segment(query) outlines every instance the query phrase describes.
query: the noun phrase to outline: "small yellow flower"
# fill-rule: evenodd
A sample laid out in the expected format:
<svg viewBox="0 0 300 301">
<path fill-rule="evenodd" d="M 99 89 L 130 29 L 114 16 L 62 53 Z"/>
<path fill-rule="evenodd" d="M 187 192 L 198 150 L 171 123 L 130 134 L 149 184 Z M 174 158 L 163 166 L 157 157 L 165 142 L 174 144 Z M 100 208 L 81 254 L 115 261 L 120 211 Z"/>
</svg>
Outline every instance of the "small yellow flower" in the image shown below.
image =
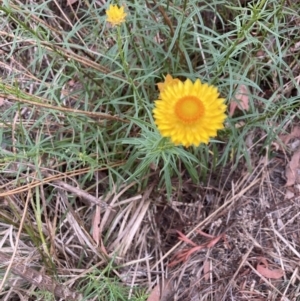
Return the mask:
<svg viewBox="0 0 300 301">
<path fill-rule="evenodd" d="M 124 22 L 127 14 L 124 12 L 124 8 L 122 5 L 119 9 L 117 5 L 110 5 L 108 9 L 106 10 L 107 20 L 108 22 L 112 24 L 112 26 L 118 25 Z"/>
<path fill-rule="evenodd" d="M 165 76 L 165 81 L 161 83 L 158 83 L 157 85 L 160 92 L 161 93 L 165 90 L 167 86 L 172 86 L 176 84 L 181 81 L 177 78 L 173 78 L 170 74 L 167 74 L 166 78 Z"/>
<path fill-rule="evenodd" d="M 217 136 L 217 130 L 224 128 L 223 122 L 227 119 L 225 113 L 227 106 L 224 104 L 225 98 L 219 98 L 219 94 L 217 88 L 211 85 L 203 84 L 198 78 L 194 84 L 188 79 L 183 82 L 178 79 L 176 83 L 172 82 L 177 79 L 174 79 L 164 86 L 159 87 L 161 92 L 158 100 L 155 101 L 155 107 L 153 111 L 155 122 L 160 132 L 163 137 L 170 137 L 171 141 L 176 145 L 181 144 L 186 147 L 193 145 L 198 146 L 202 143 L 208 143 L 210 138 Z"/>
</svg>

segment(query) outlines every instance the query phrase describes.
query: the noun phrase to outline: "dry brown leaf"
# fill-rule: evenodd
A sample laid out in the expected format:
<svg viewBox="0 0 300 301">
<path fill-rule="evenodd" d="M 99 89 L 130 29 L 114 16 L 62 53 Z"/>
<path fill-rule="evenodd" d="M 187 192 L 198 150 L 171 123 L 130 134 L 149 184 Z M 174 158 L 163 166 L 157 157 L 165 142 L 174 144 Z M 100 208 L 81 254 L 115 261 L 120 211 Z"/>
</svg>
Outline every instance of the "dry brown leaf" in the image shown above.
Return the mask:
<svg viewBox="0 0 300 301">
<path fill-rule="evenodd" d="M 6 100 L 2 97 L 0 97 L 0 107 L 4 105 L 5 101 Z"/>
<path fill-rule="evenodd" d="M 147 300 L 148 301 L 168 301 L 172 299 L 173 301 L 172 297 L 174 294 L 172 282 L 170 279 L 166 278 L 165 278 L 163 282 L 161 279 L 160 284 L 158 284 L 154 287 Z"/>
<path fill-rule="evenodd" d="M 163 287 L 161 289 L 161 297 L 160 301 L 168 301 L 173 300 L 172 296 L 174 296 L 173 285 L 172 280 L 169 278 L 165 278 L 163 283 Z"/>
<path fill-rule="evenodd" d="M 67 0 L 67 5 L 71 6 L 73 4 L 77 2 L 79 0 Z"/>
<path fill-rule="evenodd" d="M 249 92 L 246 86 L 242 84 L 237 89 L 236 96 L 235 94 L 235 99 L 230 101 L 229 115 L 232 116 L 233 116 L 234 112 L 235 112 L 236 108 L 247 111 L 249 110 Z"/>
<path fill-rule="evenodd" d="M 295 193 L 288 188 L 287 187 L 285 195 L 285 199 L 289 200 L 290 199 L 294 198 L 295 197 Z"/>
<path fill-rule="evenodd" d="M 207 259 L 206 259 L 203 264 L 203 268 L 204 278 L 206 281 L 209 281 L 210 277 L 210 263 L 211 261 Z"/>
<path fill-rule="evenodd" d="M 148 298 L 147 301 L 159 301 L 160 299 L 160 286 L 158 283 L 153 289 Z"/>
<path fill-rule="evenodd" d="M 274 269 L 272 270 L 268 268 L 268 263 L 266 259 L 262 257 L 260 257 L 259 259 L 258 257 L 258 262 L 256 268 L 259 273 L 263 276 L 267 278 L 274 279 L 279 279 L 284 276 L 284 271 L 281 269 Z"/>
<path fill-rule="evenodd" d="M 280 140 L 284 143 L 282 144 L 288 144 L 291 139 L 296 138 L 300 138 L 300 126 L 295 126 L 292 130 L 290 134 L 280 135 L 279 136 Z"/>
<path fill-rule="evenodd" d="M 291 159 L 286 168 L 286 174 L 287 182 L 285 186 L 291 186 L 295 184 L 297 177 L 299 169 L 300 150 L 300 149 L 295 152 L 294 153 Z"/>
</svg>

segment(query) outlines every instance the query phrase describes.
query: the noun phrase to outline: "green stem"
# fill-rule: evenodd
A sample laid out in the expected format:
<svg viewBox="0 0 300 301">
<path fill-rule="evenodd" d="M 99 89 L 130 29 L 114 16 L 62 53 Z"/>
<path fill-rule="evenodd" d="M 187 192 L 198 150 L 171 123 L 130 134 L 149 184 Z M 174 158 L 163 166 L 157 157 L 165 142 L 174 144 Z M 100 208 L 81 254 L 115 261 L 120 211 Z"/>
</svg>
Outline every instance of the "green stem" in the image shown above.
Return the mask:
<svg viewBox="0 0 300 301">
<path fill-rule="evenodd" d="M 142 101 L 137 89 L 136 85 L 130 74 L 130 70 L 128 62 L 126 60 L 124 53 L 122 41 L 121 29 L 119 25 L 117 28 L 117 43 L 120 57 L 122 65 L 123 66 L 125 75 L 128 82 L 132 88 L 133 92 L 134 99 L 135 105 L 135 115 L 134 117 L 138 118 L 138 116 L 139 108 L 142 107 Z"/>
</svg>

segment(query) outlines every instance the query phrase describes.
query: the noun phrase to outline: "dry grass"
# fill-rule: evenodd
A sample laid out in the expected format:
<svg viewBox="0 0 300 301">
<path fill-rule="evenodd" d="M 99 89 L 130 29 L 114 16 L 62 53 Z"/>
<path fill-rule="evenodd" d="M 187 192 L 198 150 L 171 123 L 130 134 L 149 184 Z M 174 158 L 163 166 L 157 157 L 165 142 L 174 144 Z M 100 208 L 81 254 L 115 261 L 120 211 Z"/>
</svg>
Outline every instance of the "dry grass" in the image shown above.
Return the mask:
<svg viewBox="0 0 300 301">
<path fill-rule="evenodd" d="M 290 103 L 288 114 L 280 113 L 278 119 L 268 119 L 264 127 L 259 124 L 248 131 L 238 133 L 245 144 L 232 144 L 229 152 L 225 143 L 217 146 L 219 155 L 228 159 L 222 168 L 209 161 L 205 181 L 195 184 L 186 169 L 181 166 L 179 176 L 173 173 L 171 179 L 171 200 L 167 199 L 166 185 L 161 184 L 159 167 L 150 165 L 140 178 L 130 177 L 136 170 L 125 171 L 118 179 L 119 168 L 125 165 L 132 149 L 119 147 L 119 127 L 125 133 L 130 122 L 123 116 L 119 117 L 121 106 L 131 118 L 131 104 L 122 98 L 127 92 L 127 86 L 122 90 L 119 103 L 113 107 L 98 104 L 96 100 L 106 96 L 101 87 L 108 89 L 111 79 L 126 80 L 123 76 L 106 69 L 91 55 L 114 46 L 115 42 L 104 34 L 105 45 L 97 46 L 82 39 L 89 33 L 84 26 L 70 38 L 70 49 L 59 46 L 73 28 L 68 22 L 76 23 L 79 18 L 74 8 L 53 1 L 49 6 L 49 19 L 35 15 L 29 24 L 34 28 L 40 24 L 50 32 L 54 43 L 45 41 L 40 45 L 33 39 L 17 35 L 15 27 L 20 23 L 8 23 L 2 28 L 1 73 L 4 80 L 0 96 L 1 123 L 0 228 L 0 300 L 147 300 L 147 294 L 155 288 L 156 297 L 148 301 L 214 301 L 245 300 L 292 301 L 300 300 L 299 262 L 300 258 L 299 167 L 289 165 L 300 144 L 299 133 L 291 135 L 284 148 L 275 134 L 268 135 L 266 128 L 279 128 L 281 132 L 291 132 L 299 123 L 297 101 Z M 298 93 L 299 75 L 299 41 L 294 46 L 288 45 L 282 57 L 284 69 L 290 67 L 287 75 L 278 79 L 277 70 L 271 70 L 258 84 L 260 91 L 253 86 L 253 107 L 267 107 L 269 101 L 275 104 Z M 242 112 L 238 113 L 233 127 L 236 131 L 249 121 Z M 274 113 L 271 109 L 258 114 L 248 118 L 266 119 Z M 60 73 L 67 73 L 57 92 L 53 86 Z M 291 169 L 294 176 L 293 184 L 286 188 L 287 168 Z M 285 21 L 299 29 L 299 15 Z M 141 134 L 136 124 L 128 130 L 133 138 Z M 108 140 L 95 138 L 105 134 L 109 137 L 115 135 L 115 145 Z M 268 54 L 262 53 L 262 59 L 269 68 L 273 60 L 268 61 Z M 40 46 L 45 52 L 40 60 L 35 60 Z M 286 2 L 286 6 L 292 10 L 300 4 Z M 13 1 L 12 7 L 17 10 L 23 2 Z M 16 14 L 27 24 L 27 14 Z M 284 102 L 273 111 L 285 111 Z M 90 52 L 74 47 L 77 43 L 87 48 Z M 272 53 L 275 42 L 265 47 Z M 234 12 L 223 10 L 222 14 L 231 16 Z M 112 78 L 98 77 L 102 75 L 113 74 Z M 207 147 L 207 154 L 216 153 Z M 231 131 L 223 140 L 229 141 Z M 85 80 L 92 84 L 85 87 Z M 21 46 L 15 49 L 13 42 Z M 88 148 L 79 148 L 86 143 Z M 290 34 L 295 36 L 293 27 Z M 50 71 L 45 76 L 44 69 Z"/>
<path fill-rule="evenodd" d="M 9 195 L 2 193 L 6 200 L 1 206 L 2 215 L 9 220 L 20 218 L 22 222 L 16 226 L 1 224 L 2 236 L 0 257 L 2 264 L 11 263 L 9 269 L 15 276 L 10 275 L 4 288 L 15 287 L 5 292 L 7 300 L 13 300 L 18 292 L 22 295 L 21 287 L 31 282 L 31 288 L 37 287 L 51 291 L 51 286 L 57 297 L 62 296 L 61 288 L 52 276 L 48 281 L 53 284 L 46 286 L 45 279 L 55 264 L 55 273 L 69 280 L 64 284 L 66 293 L 76 292 L 76 283 L 90 273 L 95 266 L 102 269 L 112 258 L 117 266 L 110 271 L 123 283 L 129 286 L 139 285 L 150 288 L 156 284 L 167 285 L 161 300 L 296 300 L 300 294 L 298 266 L 299 256 L 299 202 L 297 197 L 291 200 L 285 200 L 284 180 L 281 175 L 284 171 L 284 161 L 278 158 L 268 161 L 265 157 L 261 157 L 255 170 L 250 173 L 245 171 L 239 180 L 233 179 L 239 175 L 236 171 L 219 182 L 219 185 L 195 186 L 188 181 L 183 185 L 183 189 L 174 193 L 172 202 L 168 203 L 154 189 L 156 185 L 151 185 L 145 191 L 133 196 L 127 191 L 135 185 L 125 186 L 118 192 L 113 192 L 105 197 L 106 207 L 94 206 L 78 188 L 74 191 L 68 192 L 63 181 L 51 181 L 47 184 L 30 176 L 35 184 L 19 186 L 20 190 Z M 197 245 L 203 245 L 208 239 L 196 233 L 198 229 L 215 237 L 223 233 L 225 237 L 210 248 L 204 248 L 172 267 L 168 266 L 176 254 L 191 246 L 179 241 L 177 231 L 182 232 Z M 45 238 L 47 245 L 33 246 L 29 238 L 22 229 L 26 227 L 36 233 L 39 228 L 32 205 L 32 197 L 39 191 L 45 213 L 41 225 L 43 234 L 35 234 Z M 268 260 L 270 270 L 279 269 L 284 270 L 284 276 L 279 279 L 266 278 L 256 270 L 261 258 Z M 48 205 L 44 197 L 48 185 L 55 187 L 55 200 Z M 69 200 L 73 193 L 82 197 L 71 204 Z M 15 187 L 14 181 L 6 182 L 5 187 Z"/>
</svg>

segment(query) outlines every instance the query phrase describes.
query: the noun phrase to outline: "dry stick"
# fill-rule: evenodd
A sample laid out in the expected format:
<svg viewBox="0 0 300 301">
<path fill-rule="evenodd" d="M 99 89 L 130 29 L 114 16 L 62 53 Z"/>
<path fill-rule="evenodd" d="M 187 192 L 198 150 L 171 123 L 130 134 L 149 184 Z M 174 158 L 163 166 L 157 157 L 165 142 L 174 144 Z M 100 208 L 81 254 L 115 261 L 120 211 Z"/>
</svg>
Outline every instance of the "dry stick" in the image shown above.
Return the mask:
<svg viewBox="0 0 300 301">
<path fill-rule="evenodd" d="M 291 276 L 289 281 L 287 285 L 283 294 L 282 298 L 284 298 L 287 293 L 288 290 L 290 286 L 293 282 L 295 278 L 298 273 L 298 268 L 297 266 L 292 275 L 293 276 Z"/>
<path fill-rule="evenodd" d="M 79 294 L 70 290 L 70 289 L 63 285 L 59 284 L 52 280 L 52 278 L 40 272 L 28 267 L 24 264 L 17 262 L 13 260 L 9 256 L 4 253 L 0 251 L 0 264 L 6 264 L 10 261 L 9 265 L 12 272 L 13 273 L 21 277 L 32 284 L 36 286 L 41 290 L 45 290 L 50 292 L 54 294 L 56 298 L 61 298 L 72 301 L 77 301 L 82 299 L 82 296 Z"/>
<path fill-rule="evenodd" d="M 91 169 L 85 168 L 79 170 L 73 171 L 69 171 L 63 174 L 52 174 L 47 171 L 47 168 L 41 168 L 42 174 L 46 176 L 46 178 L 40 180 L 40 179 L 20 187 L 7 191 L 0 193 L 0 197 L 4 197 L 25 191 L 27 191 L 35 187 L 43 185 L 48 183 L 51 185 L 61 187 L 70 192 L 73 193 L 79 197 L 81 197 L 89 202 L 89 205 L 97 205 L 104 208 L 110 207 L 103 201 L 99 198 L 94 197 L 86 192 L 78 188 L 72 186 L 60 180 L 66 178 L 87 172 Z M 23 166 L 28 166 L 34 169 L 34 165 L 28 163 Z M 9 155 L 13 155 L 13 153 L 3 150 L 1 150 Z M 122 163 L 115 163 L 112 167 L 120 165 Z M 100 168 L 99 170 L 104 170 L 107 168 Z M 0 187 L 0 189 L 5 187 L 4 186 Z"/>
<path fill-rule="evenodd" d="M 271 224 L 272 228 L 272 230 L 286 245 L 298 258 L 299 259 L 300 259 L 300 255 L 298 251 L 291 245 L 289 241 L 284 238 L 275 228 L 272 220 L 270 215 L 268 214 L 267 216 Z"/>
<path fill-rule="evenodd" d="M 43 41 L 39 41 L 39 42 L 38 46 L 43 48 L 49 51 L 54 51 L 59 54 L 63 57 L 68 61 L 73 60 L 87 67 L 90 67 L 106 75 L 111 74 L 114 72 L 108 68 L 105 67 L 96 62 L 86 58 L 79 54 L 74 53 L 72 50 L 68 50 L 60 47 L 50 42 Z M 0 31 L 0 35 L 5 37 L 12 38 L 15 42 L 16 43 L 28 43 L 32 45 L 37 45 L 37 44 L 36 40 L 30 39 L 19 38 L 13 34 L 10 34 L 5 31 Z M 113 74 L 114 77 L 124 81 L 126 82 L 126 77 L 125 79 L 122 75 Z M 95 53 L 91 50 L 86 48 L 86 52 L 87 51 L 91 53 Z M 96 54 L 100 55 L 99 53 Z"/>
<path fill-rule="evenodd" d="M 6 90 L 4 93 L 0 93 L 0 97 L 7 98 L 10 100 L 28 104 L 44 108 L 62 112 L 65 113 L 70 113 L 83 115 L 98 120 L 110 120 L 119 121 L 125 123 L 129 123 L 129 121 L 116 116 L 113 116 L 106 113 L 94 112 L 86 111 L 78 109 L 69 108 L 62 106 L 57 106 L 46 103 L 49 101 L 47 99 L 43 99 L 43 98 L 31 95 L 29 93 L 23 92 L 22 91 L 23 96 L 34 98 L 34 101 L 27 99 L 23 97 L 18 97 L 10 93 L 13 93 L 10 91 L 6 92 Z"/>
<path fill-rule="evenodd" d="M 89 205 L 97 205 L 101 207 L 102 208 L 108 208 L 109 206 L 100 198 L 95 197 L 81 189 L 68 184 L 62 181 L 58 180 L 59 181 L 53 181 L 52 185 L 54 186 L 58 186 L 58 187 L 68 191 L 83 199 L 84 200 L 88 201 Z"/>
</svg>

